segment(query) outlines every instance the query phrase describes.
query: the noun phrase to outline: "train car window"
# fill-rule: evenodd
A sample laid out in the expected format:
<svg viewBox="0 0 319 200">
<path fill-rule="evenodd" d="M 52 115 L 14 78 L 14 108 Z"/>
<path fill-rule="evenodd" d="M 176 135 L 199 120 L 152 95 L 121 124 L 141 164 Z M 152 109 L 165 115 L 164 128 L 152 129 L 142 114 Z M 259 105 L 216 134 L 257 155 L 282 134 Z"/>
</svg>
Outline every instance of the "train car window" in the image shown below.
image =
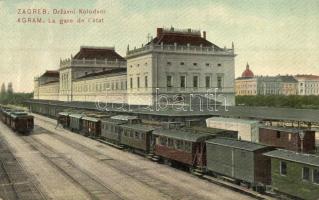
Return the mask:
<svg viewBox="0 0 319 200">
<path fill-rule="evenodd" d="M 281 161 L 280 164 L 280 174 L 283 175 L 287 175 L 287 163 L 283 161 Z"/>
<path fill-rule="evenodd" d="M 128 137 L 128 131 L 126 130 L 124 130 L 124 133 L 125 137 Z"/>
<path fill-rule="evenodd" d="M 166 146 L 167 144 L 166 145 L 167 141 L 167 138 L 165 137 L 160 137 L 160 145 Z"/>
<path fill-rule="evenodd" d="M 139 133 L 137 132 L 135 132 L 135 139 L 139 139 Z"/>
<path fill-rule="evenodd" d="M 168 138 L 168 147 L 173 148 L 174 148 L 173 140 L 174 142 L 174 140 L 170 138 Z"/>
<path fill-rule="evenodd" d="M 302 172 L 302 179 L 308 181 L 310 180 L 310 169 L 307 167 L 303 167 Z"/>
<path fill-rule="evenodd" d="M 129 137 L 133 138 L 133 131 L 130 131 Z"/>
<path fill-rule="evenodd" d="M 317 184 L 319 184 L 319 169 L 313 169 L 313 182 Z"/>
<path fill-rule="evenodd" d="M 145 140 L 145 133 L 140 133 L 142 141 L 143 140 Z"/>
<path fill-rule="evenodd" d="M 191 152 L 191 142 L 185 141 L 184 146 L 185 144 L 185 151 L 187 152 Z"/>
</svg>

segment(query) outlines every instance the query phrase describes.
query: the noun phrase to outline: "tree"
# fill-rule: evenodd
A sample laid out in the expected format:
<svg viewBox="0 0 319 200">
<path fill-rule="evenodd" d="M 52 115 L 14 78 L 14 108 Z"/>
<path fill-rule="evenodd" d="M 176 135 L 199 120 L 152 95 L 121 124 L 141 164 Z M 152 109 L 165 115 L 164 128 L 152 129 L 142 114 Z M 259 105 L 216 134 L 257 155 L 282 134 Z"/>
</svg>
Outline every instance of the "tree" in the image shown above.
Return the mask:
<svg viewBox="0 0 319 200">
<path fill-rule="evenodd" d="M 5 95 L 6 92 L 5 83 L 2 83 L 0 95 L 2 96 Z"/>
<path fill-rule="evenodd" d="M 13 94 L 13 87 L 12 82 L 9 82 L 7 88 L 7 93 L 9 94 Z"/>
</svg>

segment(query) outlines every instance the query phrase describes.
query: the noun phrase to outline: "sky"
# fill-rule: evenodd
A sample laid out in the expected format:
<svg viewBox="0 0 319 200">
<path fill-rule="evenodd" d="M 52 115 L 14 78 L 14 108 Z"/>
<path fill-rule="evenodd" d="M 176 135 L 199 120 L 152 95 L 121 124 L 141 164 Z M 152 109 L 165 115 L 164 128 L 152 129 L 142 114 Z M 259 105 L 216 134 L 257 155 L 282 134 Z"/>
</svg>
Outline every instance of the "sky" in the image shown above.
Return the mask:
<svg viewBox="0 0 319 200">
<path fill-rule="evenodd" d="M 65 0 L 0 0 L 0 82 L 12 82 L 15 91 L 22 92 L 32 92 L 34 77 L 41 74 L 46 70 L 58 70 L 60 58 L 64 59 L 76 54 L 81 46 L 114 46 L 117 52 L 125 57 L 127 45 L 139 47 L 147 42 L 147 34 L 155 36 L 157 27 L 191 28 L 206 31 L 208 40 L 221 47 L 231 47 L 231 43 L 234 42 L 236 55 L 235 66 L 236 77 L 241 75 L 248 61 L 252 71 L 257 75 L 300 74 L 319 74 L 319 0 L 188 0 L 75 0 L 71 1 Z M 39 17 L 39 15 L 32 15 L 26 16 L 17 14 L 18 9 L 30 9 L 28 8 L 65 9 L 105 9 L 106 13 L 97 17 L 104 18 L 104 23 L 76 24 L 63 25 L 57 24 L 27 24 L 17 23 L 18 17 Z M 45 19 L 77 18 L 78 15 L 64 15 L 43 15 Z"/>
</svg>

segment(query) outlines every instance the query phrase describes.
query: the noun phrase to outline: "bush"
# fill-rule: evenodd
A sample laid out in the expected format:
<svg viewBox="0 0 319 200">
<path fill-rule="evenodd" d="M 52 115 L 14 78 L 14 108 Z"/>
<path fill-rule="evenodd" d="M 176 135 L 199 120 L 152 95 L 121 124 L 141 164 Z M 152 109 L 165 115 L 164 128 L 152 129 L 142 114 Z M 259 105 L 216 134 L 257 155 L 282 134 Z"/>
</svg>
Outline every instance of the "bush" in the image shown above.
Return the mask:
<svg viewBox="0 0 319 200">
<path fill-rule="evenodd" d="M 304 96 L 292 95 L 288 96 L 278 95 L 279 96 L 271 95 L 268 96 L 258 95 L 256 96 L 236 96 L 236 105 L 254 106 L 258 106 L 279 107 L 299 108 L 312 109 L 319 109 L 319 96 L 313 96 L 315 95 L 308 96 Z"/>
</svg>

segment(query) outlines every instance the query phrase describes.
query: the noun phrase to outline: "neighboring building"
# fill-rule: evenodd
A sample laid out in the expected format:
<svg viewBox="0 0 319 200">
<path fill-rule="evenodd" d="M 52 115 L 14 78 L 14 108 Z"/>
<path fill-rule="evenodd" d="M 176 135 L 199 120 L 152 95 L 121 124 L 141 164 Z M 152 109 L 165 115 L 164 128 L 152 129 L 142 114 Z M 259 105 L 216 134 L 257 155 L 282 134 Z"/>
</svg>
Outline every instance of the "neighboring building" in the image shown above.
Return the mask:
<svg viewBox="0 0 319 200">
<path fill-rule="evenodd" d="M 313 75 L 297 75 L 293 77 L 298 81 L 298 94 L 301 95 L 319 95 L 319 76 Z"/>
<path fill-rule="evenodd" d="M 298 83 L 296 79 L 292 76 L 287 75 L 285 76 L 254 76 L 254 74 L 249 68 L 248 62 L 246 68 L 241 77 L 237 78 L 235 82 L 236 87 L 236 95 L 239 96 L 270 95 L 298 95 Z"/>
<path fill-rule="evenodd" d="M 59 98 L 59 71 L 49 71 L 49 70 L 40 76 L 35 78 L 34 81 L 34 99 L 41 99 L 54 100 L 58 100 Z"/>
<path fill-rule="evenodd" d="M 254 73 L 250 70 L 249 65 L 247 62 L 246 69 L 242 74 L 243 75 L 235 80 L 236 95 L 240 96 L 247 95 L 257 95 L 257 78 L 254 77 Z"/>
<path fill-rule="evenodd" d="M 257 77 L 257 94 L 260 95 L 297 95 L 297 87 L 298 87 L 297 83 L 298 83 L 294 78 L 293 76 L 285 75 L 287 76 L 283 76 L 277 75 L 279 76 L 265 76 Z"/>
<path fill-rule="evenodd" d="M 304 154 L 286 150 L 281 150 L 279 149 L 263 154 L 271 158 L 271 172 L 272 186 L 275 190 L 288 195 L 297 197 L 302 199 L 311 200 L 317 200 L 319 196 L 319 156 L 316 155 Z"/>
<path fill-rule="evenodd" d="M 274 127 L 272 126 L 267 126 L 263 127 L 260 127 L 259 132 L 259 142 L 268 145 L 274 146 L 278 148 L 281 148 L 294 151 L 301 152 L 311 153 L 315 152 L 315 131 L 303 130 L 302 130 L 295 128 Z"/>
<path fill-rule="evenodd" d="M 254 142 L 259 142 L 259 132 L 258 134 L 259 128 L 259 121 L 253 120 L 249 120 L 233 118 L 213 117 L 206 119 L 206 121 L 207 127 L 212 128 L 220 129 L 238 132 L 238 139 L 243 140 Z"/>
<path fill-rule="evenodd" d="M 117 54 L 113 47 L 81 47 L 80 51 L 73 57 L 64 60 L 60 60 L 60 66 L 56 80 L 58 82 L 47 85 L 40 83 L 38 79 L 35 80 L 35 86 L 34 99 L 45 99 L 65 101 L 94 101 L 98 100 L 105 101 L 109 103 L 128 103 L 131 105 L 154 105 L 157 100 L 157 94 L 163 95 L 167 95 L 169 100 L 175 101 L 184 99 L 185 104 L 190 103 L 194 98 L 206 100 L 206 95 L 208 90 L 218 96 L 217 99 L 221 104 L 235 105 L 234 82 L 234 45 L 231 49 L 221 48 L 206 40 L 206 31 L 201 37 L 201 32 L 189 29 L 185 30 L 166 29 L 157 28 L 157 36 L 140 49 L 128 50 L 126 59 Z M 215 94 L 215 87 L 217 90 Z"/>
<path fill-rule="evenodd" d="M 188 101 L 191 94 L 202 96 L 209 90 L 213 90 L 218 87 L 218 94 L 227 98 L 227 105 L 235 105 L 234 92 L 234 57 L 235 59 L 234 49 L 220 48 L 206 39 L 206 31 L 201 37 L 201 32 L 189 29 L 185 30 L 168 29 L 158 28 L 156 37 L 143 47 L 136 49 L 127 51 L 127 72 L 128 94 L 128 100 L 129 104 L 139 104 L 150 105 L 154 104 L 156 100 L 156 92 L 167 95 L 172 100 L 174 95 L 184 96 L 186 102 Z M 224 103 L 223 99 L 219 100 Z"/>
</svg>

